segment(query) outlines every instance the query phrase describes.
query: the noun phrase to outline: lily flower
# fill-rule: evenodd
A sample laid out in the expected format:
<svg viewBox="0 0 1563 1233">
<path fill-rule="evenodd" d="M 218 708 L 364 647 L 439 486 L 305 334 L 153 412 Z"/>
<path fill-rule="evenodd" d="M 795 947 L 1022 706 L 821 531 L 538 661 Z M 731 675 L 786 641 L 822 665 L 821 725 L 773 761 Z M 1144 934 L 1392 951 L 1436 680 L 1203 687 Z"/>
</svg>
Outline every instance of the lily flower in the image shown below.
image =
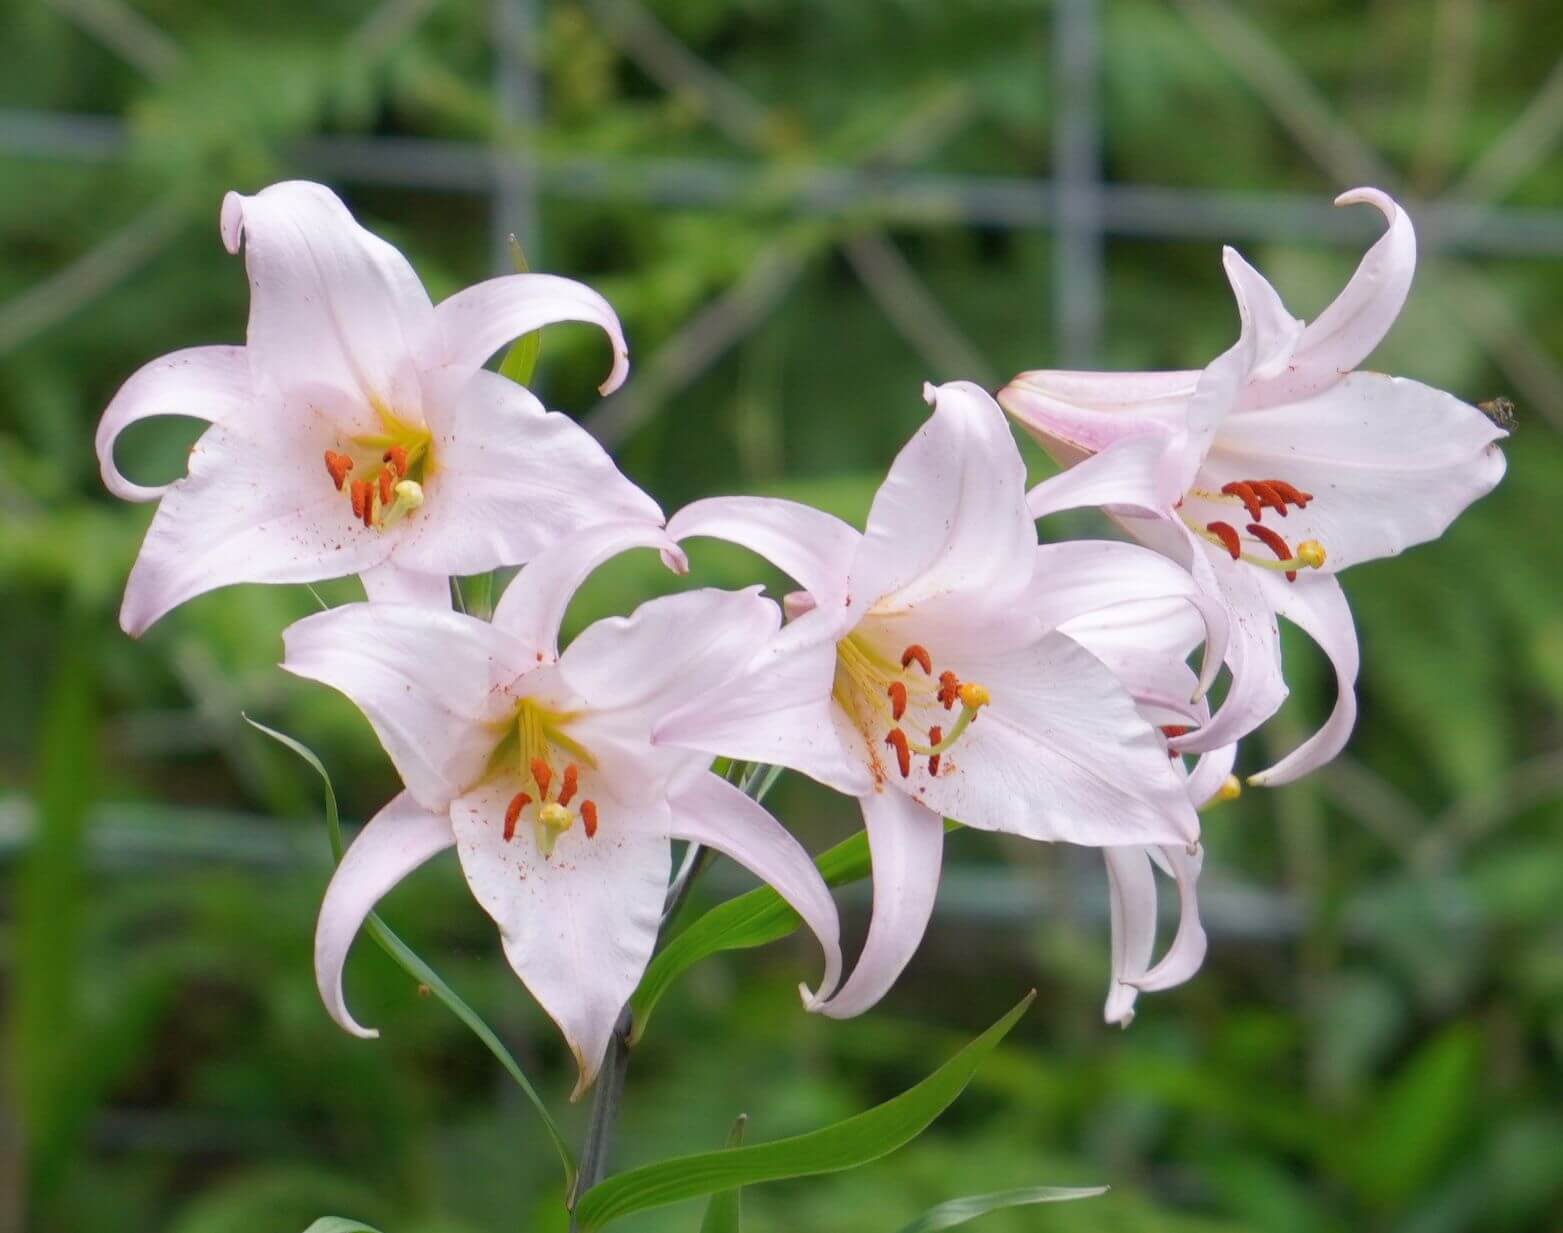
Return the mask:
<svg viewBox="0 0 1563 1233">
<path fill-rule="evenodd" d="M 654 731 L 656 742 L 790 767 L 859 800 L 871 849 L 874 905 L 867 941 L 851 977 L 834 999 L 814 998 L 809 1007 L 838 1018 L 861 1013 L 884 995 L 914 953 L 929 920 L 940 872 L 945 816 L 977 828 L 1090 845 L 1188 843 L 1198 837 L 1198 821 L 1158 734 L 1105 665 L 1049 624 L 1063 614 L 1167 590 L 1127 567 L 1123 553 L 1160 566 L 1154 554 L 1123 545 L 1104 545 L 1115 558 L 1077 585 L 1067 566 L 1040 550 L 1026 505 L 1024 465 L 1003 414 L 988 394 L 967 382 L 924 388 L 934 413 L 897 457 L 871 508 L 865 534 L 820 511 L 787 501 L 742 497 L 701 500 L 674 515 L 667 529 L 676 539 L 715 535 L 765 555 L 804 588 L 786 604 L 793 619 L 730 681 L 663 718 Z M 1057 611 L 1043 615 L 1044 600 L 1057 587 Z"/>
<path fill-rule="evenodd" d="M 300 583 L 359 573 L 371 598 L 448 602 L 448 577 L 522 562 L 565 533 L 597 522 L 663 519 L 655 503 L 621 475 L 600 446 L 568 417 L 546 411 L 528 390 L 481 367 L 505 342 L 555 321 L 589 321 L 607 332 L 616 357 L 602 391 L 616 389 L 627 373 L 627 353 L 619 321 L 605 300 L 583 285 L 558 277 L 521 273 L 481 282 L 434 305 L 404 255 L 357 224 L 337 196 L 319 184 L 286 181 L 251 196 L 228 193 L 221 211 L 221 237 L 230 254 L 244 247 L 252 293 L 246 345 L 193 347 L 155 360 L 128 379 L 105 411 L 95 440 L 105 486 L 123 499 L 160 502 L 127 585 L 120 620 L 136 636 L 174 606 L 208 590 L 239 582 Z M 187 475 L 171 484 L 145 487 L 122 476 L 113 458 L 116 438 L 137 421 L 168 414 L 210 423 L 191 451 Z"/>
<path fill-rule="evenodd" d="M 1220 715 L 1179 748 L 1202 751 L 1229 743 L 1270 716 L 1285 697 L 1275 616 L 1285 616 L 1317 641 L 1334 665 L 1339 696 L 1330 719 L 1304 745 L 1250 782 L 1283 784 L 1330 760 L 1344 745 L 1354 723 L 1358 647 L 1349 608 L 1334 575 L 1344 568 L 1438 537 L 1464 508 L 1496 486 L 1506 464 L 1496 443 L 1507 434 L 1478 409 L 1420 382 L 1357 369 L 1394 323 L 1410 287 L 1416 250 L 1412 222 L 1390 197 L 1372 188 L 1343 193 L 1336 204 L 1368 203 L 1383 213 L 1388 225 L 1337 299 L 1309 324 L 1290 316 L 1273 287 L 1231 248 L 1224 250 L 1224 265 L 1238 302 L 1243 327 L 1238 342 L 1202 371 L 1130 373 L 1027 372 L 999 393 L 999 401 L 1067 470 L 1031 493 L 1036 515 L 1082 505 L 1105 505 L 1132 536 L 1188 566 L 1209 593 L 1222 597 L 1232 618 L 1232 688 Z"/>
<path fill-rule="evenodd" d="M 472 893 L 496 923 L 511 967 L 563 1032 L 580 1068 L 576 1098 L 593 1082 L 621 1009 L 641 978 L 657 937 L 671 870 L 670 840 L 679 837 L 725 853 L 774 886 L 814 931 L 826 954 L 820 995 L 829 996 L 840 976 L 839 926 L 832 898 L 808 854 L 764 808 L 710 770 L 708 757 L 651 745 L 651 727 L 666 711 L 715 686 L 779 628 L 780 614 L 759 592 L 695 591 L 645 602 L 631 617 L 598 621 L 559 652 L 556 638 L 569 598 L 596 564 L 631 546 L 660 547 L 682 564 L 676 545 L 656 529 L 630 524 L 593 527 L 537 556 L 506 590 L 490 623 L 447 610 L 409 604 L 355 604 L 310 616 L 285 631 L 286 671 L 335 687 L 365 712 L 406 786 L 367 826 L 338 865 L 321 906 L 315 949 L 317 983 L 328 1012 L 347 1032 L 370 1038 L 345 1007 L 341 973 L 350 944 L 376 902 L 411 871 L 453 844 Z"/>
</svg>

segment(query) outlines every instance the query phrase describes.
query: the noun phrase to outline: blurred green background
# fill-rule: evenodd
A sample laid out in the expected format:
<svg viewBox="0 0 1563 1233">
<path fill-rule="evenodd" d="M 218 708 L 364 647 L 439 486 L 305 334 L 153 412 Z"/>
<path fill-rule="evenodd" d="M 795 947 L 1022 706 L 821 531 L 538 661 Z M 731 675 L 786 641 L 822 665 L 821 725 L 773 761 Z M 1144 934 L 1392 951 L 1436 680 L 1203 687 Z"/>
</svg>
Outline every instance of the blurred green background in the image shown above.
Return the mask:
<svg viewBox="0 0 1563 1233">
<path fill-rule="evenodd" d="M 1198 366 L 1234 336 L 1218 243 L 1237 243 L 1305 317 L 1327 304 L 1376 230 L 1368 211 L 1331 212 L 1329 198 L 1360 181 L 1402 193 L 1421 229 L 1424 259 L 1410 305 L 1374 364 L 1479 399 L 1505 394 L 1519 407 L 1507 480 L 1441 542 L 1347 576 L 1364 650 L 1361 723 L 1347 755 L 1305 784 L 1246 797 L 1207 816 L 1209 961 L 1193 985 L 1144 999 L 1129 1031 L 1101 1025 L 1108 962 L 1104 880 L 1095 854 L 954 835 L 939 915 L 907 978 L 874 1014 L 843 1025 L 802 1015 L 792 988 L 818 961 L 803 940 L 706 962 L 671 993 L 631 1068 L 620 1163 L 717 1145 L 739 1111 L 757 1140 L 811 1128 L 901 1090 L 1036 985 L 1039 1003 L 958 1105 L 914 1146 L 864 1171 L 750 1193 L 753 1230 L 887 1233 L 941 1198 L 1011 1185 L 1111 1183 L 1109 1198 L 993 1216 L 980 1229 L 1530 1231 L 1563 1227 L 1563 589 L 1556 497 L 1563 477 L 1563 45 L 1554 0 L 1309 0 L 1241 9 L 1224 0 L 903 0 L 853 4 L 797 0 L 5 0 L 0 16 L 0 570 L 6 670 L 0 721 L 0 1230 L 292 1233 L 323 1212 L 356 1215 L 398 1232 L 560 1228 L 557 1166 L 533 1116 L 480 1045 L 370 946 L 353 956 L 349 996 L 384 1039 L 359 1043 L 329 1024 L 312 988 L 310 933 L 330 864 L 311 773 L 241 723 L 241 710 L 310 742 L 331 767 L 349 819 L 367 818 L 397 786 L 365 723 L 338 697 L 277 672 L 280 629 L 315 603 L 303 588 L 239 588 L 191 602 L 134 643 L 116 628 L 119 592 L 149 515 L 102 492 L 91 445 L 96 416 L 130 371 L 175 347 L 242 339 L 247 286 L 215 234 L 220 194 L 299 174 L 325 180 L 412 259 L 437 298 L 503 267 L 503 236 L 520 232 L 534 267 L 590 280 L 622 313 L 637 365 L 625 394 L 598 405 L 606 347 L 585 327 L 548 331 L 538 383 L 551 404 L 582 416 L 665 507 L 735 489 L 791 494 L 861 519 L 881 469 L 922 417 L 919 382 L 1067 364 Z M 502 962 L 493 931 L 445 858 L 387 900 L 387 918 L 491 1020 L 558 1106 L 574 1080 L 563 1045 Z M 1243 753 L 1251 769 L 1289 747 L 1330 704 L 1316 653 L 1288 642 L 1294 699 Z M 812 848 L 849 832 L 850 808 L 789 776 L 771 802 Z M 176 476 L 196 427 L 175 420 L 127 433 L 120 458 L 136 478 Z M 625 609 L 671 580 L 631 557 L 594 581 L 572 619 Z M 697 577 L 735 585 L 765 575 L 752 557 L 696 546 Z M 698 1206 L 643 1216 L 625 1229 L 693 1230 Z M 745 884 L 721 865 L 699 889 L 706 903 Z M 865 896 L 843 894 L 849 935 L 862 934 Z M 1087 516 L 1052 532 L 1106 533 Z"/>
</svg>

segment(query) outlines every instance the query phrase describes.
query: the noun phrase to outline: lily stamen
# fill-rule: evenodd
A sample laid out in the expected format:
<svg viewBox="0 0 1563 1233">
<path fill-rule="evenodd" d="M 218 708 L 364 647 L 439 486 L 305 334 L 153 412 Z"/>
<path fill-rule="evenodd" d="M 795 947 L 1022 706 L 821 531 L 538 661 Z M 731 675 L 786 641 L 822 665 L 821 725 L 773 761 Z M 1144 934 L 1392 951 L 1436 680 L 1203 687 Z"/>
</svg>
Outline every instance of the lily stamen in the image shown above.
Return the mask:
<svg viewBox="0 0 1563 1233">
<path fill-rule="evenodd" d="M 913 661 L 917 662 L 926 675 L 932 676 L 932 663 L 930 654 L 925 648 L 918 644 L 912 644 L 905 648 L 901 657 L 901 669 L 907 669 Z"/>
<path fill-rule="evenodd" d="M 531 796 L 524 792 L 518 792 L 510 801 L 505 812 L 503 838 L 507 843 L 513 838 L 517 822 L 523 809 L 532 802 Z"/>
<path fill-rule="evenodd" d="M 892 716 L 894 720 L 899 721 L 905 713 L 907 702 L 907 690 L 904 682 L 894 681 L 886 689 L 892 705 Z"/>
<path fill-rule="evenodd" d="M 904 732 L 898 728 L 894 728 L 888 733 L 885 739 L 886 743 L 895 749 L 897 758 L 898 766 L 902 778 L 909 778 L 911 770 L 911 746 Z"/>
<path fill-rule="evenodd" d="M 342 491 L 347 475 L 354 468 L 354 463 L 351 457 L 333 450 L 327 449 L 324 454 L 325 466 L 338 492 Z"/>
</svg>

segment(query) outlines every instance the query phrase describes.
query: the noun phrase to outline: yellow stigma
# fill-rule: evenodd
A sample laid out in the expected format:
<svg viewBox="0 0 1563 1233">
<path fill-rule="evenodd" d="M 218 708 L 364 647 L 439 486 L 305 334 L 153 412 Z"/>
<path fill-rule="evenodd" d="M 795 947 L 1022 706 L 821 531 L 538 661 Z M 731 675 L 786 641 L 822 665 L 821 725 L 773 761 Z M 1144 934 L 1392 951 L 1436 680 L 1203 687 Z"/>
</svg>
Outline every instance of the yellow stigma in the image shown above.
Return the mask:
<svg viewBox="0 0 1563 1233">
<path fill-rule="evenodd" d="M 1234 774 L 1229 774 L 1223 781 L 1216 794 L 1217 799 L 1226 802 L 1238 799 L 1242 793 L 1242 784 Z"/>
<path fill-rule="evenodd" d="M 547 802 L 540 807 L 537 814 L 537 821 L 543 827 L 552 832 L 562 832 L 569 829 L 573 823 L 574 816 L 571 810 L 555 802 Z"/>
<path fill-rule="evenodd" d="M 957 691 L 959 699 L 964 707 L 974 711 L 988 704 L 991 700 L 988 692 L 984 686 L 971 682 L 962 683 Z"/>
<path fill-rule="evenodd" d="M 420 508 L 424 501 L 424 494 L 422 486 L 414 480 L 401 480 L 395 484 L 393 491 L 395 495 L 394 501 L 382 516 L 380 523 L 382 527 L 392 525 L 401 518 Z"/>
<path fill-rule="evenodd" d="M 1297 547 L 1296 553 L 1297 559 L 1307 566 L 1314 569 L 1322 568 L 1326 559 L 1326 553 L 1323 546 L 1319 541 L 1310 539 L 1301 542 Z"/>
</svg>

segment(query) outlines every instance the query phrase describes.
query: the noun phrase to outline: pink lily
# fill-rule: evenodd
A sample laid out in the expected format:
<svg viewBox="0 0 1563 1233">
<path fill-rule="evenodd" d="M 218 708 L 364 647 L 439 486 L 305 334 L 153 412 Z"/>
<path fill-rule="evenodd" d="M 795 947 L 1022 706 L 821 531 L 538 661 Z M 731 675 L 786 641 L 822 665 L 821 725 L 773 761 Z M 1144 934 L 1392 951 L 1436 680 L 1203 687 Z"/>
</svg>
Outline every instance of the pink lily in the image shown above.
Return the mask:
<svg viewBox="0 0 1563 1233">
<path fill-rule="evenodd" d="M 808 854 L 764 808 L 710 770 L 705 756 L 651 745 L 651 727 L 664 713 L 730 676 L 781 624 L 777 607 L 757 593 L 702 590 L 651 600 L 629 617 L 598 621 L 559 653 L 556 635 L 570 597 L 595 565 L 630 546 L 655 546 L 683 564 L 674 541 L 642 523 L 593 527 L 537 556 L 506 590 L 490 624 L 451 611 L 408 604 L 355 604 L 310 616 L 286 630 L 284 669 L 341 690 L 365 713 L 402 777 L 406 789 L 371 820 L 343 857 L 323 900 L 316 937 L 316 978 L 328 1012 L 349 1033 L 370 1037 L 345 1008 L 341 973 L 349 946 L 374 904 L 413 869 L 454 844 L 470 889 L 497 924 L 510 965 L 562 1031 L 579 1064 L 578 1098 L 597 1073 L 620 1010 L 638 983 L 654 948 L 670 872 L 670 839 L 683 838 L 725 853 L 773 885 L 815 932 L 826 954 L 820 996 L 829 996 L 840 976 L 839 929 L 833 901 Z"/>
<path fill-rule="evenodd" d="M 1363 187 L 1341 195 L 1336 204 L 1369 203 L 1381 211 L 1389 224 L 1338 298 L 1311 324 L 1292 318 L 1272 286 L 1229 247 L 1223 257 L 1243 321 L 1239 342 L 1200 372 L 1101 373 L 1027 372 L 998 394 L 1002 405 L 1059 461 L 1071 468 L 1031 493 L 1031 508 L 1038 515 L 1081 505 L 1105 505 L 1134 537 L 1188 566 L 1209 594 L 1221 596 L 1232 618 L 1232 689 L 1218 717 L 1179 748 L 1202 751 L 1229 743 L 1271 715 L 1285 697 L 1276 624 L 1277 613 L 1298 625 L 1323 648 L 1336 669 L 1338 696 L 1331 718 L 1306 743 L 1250 782 L 1278 785 L 1299 777 L 1338 754 L 1353 728 L 1359 651 L 1349 609 L 1334 573 L 1358 562 L 1391 555 L 1441 534 L 1464 508 L 1497 485 L 1506 464 L 1496 442 L 1507 435 L 1476 408 L 1422 383 L 1357 369 L 1392 325 L 1408 293 L 1415 262 L 1415 235 L 1409 218 L 1385 193 Z"/>
<path fill-rule="evenodd" d="M 229 253 L 244 247 L 252 294 L 246 346 L 202 346 L 164 356 L 133 374 L 104 412 L 96 440 L 104 484 L 122 499 L 161 502 L 128 582 L 120 623 L 134 636 L 187 598 L 237 582 L 307 582 L 360 573 L 372 598 L 448 602 L 448 577 L 523 562 L 553 540 L 584 525 L 627 519 L 662 522 L 657 505 L 619 473 L 601 447 L 569 418 L 545 410 L 529 391 L 481 367 L 506 341 L 556 321 L 586 321 L 607 331 L 616 356 L 603 392 L 617 388 L 627 373 L 627 352 L 618 319 L 600 295 L 571 280 L 533 273 L 495 278 L 433 304 L 402 253 L 358 225 L 332 191 L 314 183 L 286 181 L 251 196 L 229 193 L 222 204 L 221 235 Z M 146 487 L 122 476 L 112 455 L 119 433 L 141 419 L 180 415 L 211 423 L 191 451 L 188 474 L 172 484 Z"/>
<path fill-rule="evenodd" d="M 792 619 L 730 682 L 665 717 L 654 732 L 656 742 L 788 766 L 859 800 L 872 853 L 874 908 L 866 945 L 850 979 L 833 999 L 816 998 L 809 1007 L 839 1018 L 861 1013 L 883 995 L 909 961 L 927 926 L 939 877 L 945 816 L 984 829 L 1084 844 L 1187 843 L 1198 837 L 1197 819 L 1158 735 L 1107 668 L 1054 626 L 1069 615 L 1136 597 L 1152 604 L 1196 589 L 1182 572 L 1139 548 L 1104 544 L 1087 574 L 1039 547 L 1026 505 L 1024 466 L 1004 416 L 990 396 L 967 382 L 924 388 L 934 413 L 898 456 L 875 499 L 863 534 L 823 512 L 787 501 L 739 497 L 702 500 L 675 514 L 667 528 L 673 537 L 714 536 L 745 545 L 771 560 L 805 589 L 788 600 Z"/>
</svg>

